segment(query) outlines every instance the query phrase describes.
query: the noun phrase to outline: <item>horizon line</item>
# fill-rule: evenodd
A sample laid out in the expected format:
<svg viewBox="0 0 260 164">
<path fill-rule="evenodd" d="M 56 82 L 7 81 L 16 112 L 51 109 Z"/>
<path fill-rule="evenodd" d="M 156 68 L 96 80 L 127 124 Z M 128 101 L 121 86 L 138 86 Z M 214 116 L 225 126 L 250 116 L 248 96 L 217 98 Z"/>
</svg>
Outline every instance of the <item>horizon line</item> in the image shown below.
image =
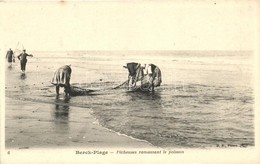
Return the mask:
<svg viewBox="0 0 260 164">
<path fill-rule="evenodd" d="M 184 52 L 191 51 L 196 52 L 201 51 L 199 52 L 204 51 L 211 51 L 228 52 L 226 51 L 233 52 L 246 52 L 255 51 L 253 50 L 31 50 L 27 49 L 27 51 L 42 52 L 73 52 L 71 51 L 78 52 L 99 52 L 97 51 L 102 52 L 128 52 L 126 51 L 132 52 L 137 51 L 142 52 L 146 52 L 144 51 L 149 52 L 157 51 L 174 52 Z"/>
</svg>

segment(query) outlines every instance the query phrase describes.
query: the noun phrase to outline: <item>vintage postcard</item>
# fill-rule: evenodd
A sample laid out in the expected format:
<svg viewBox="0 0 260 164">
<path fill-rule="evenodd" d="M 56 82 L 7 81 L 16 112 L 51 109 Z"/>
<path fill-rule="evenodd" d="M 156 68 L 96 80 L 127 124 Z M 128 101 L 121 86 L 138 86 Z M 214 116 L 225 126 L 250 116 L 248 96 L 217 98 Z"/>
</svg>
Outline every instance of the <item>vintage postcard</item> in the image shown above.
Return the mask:
<svg viewBox="0 0 260 164">
<path fill-rule="evenodd" d="M 257 0 L 247 1 L 230 0 L 230 1 L 199 0 L 199 1 L 43 1 L 0 1 L 1 105 L 1 164 L 14 163 L 141 163 L 259 163 L 259 134 L 259 50 L 260 4 Z"/>
</svg>

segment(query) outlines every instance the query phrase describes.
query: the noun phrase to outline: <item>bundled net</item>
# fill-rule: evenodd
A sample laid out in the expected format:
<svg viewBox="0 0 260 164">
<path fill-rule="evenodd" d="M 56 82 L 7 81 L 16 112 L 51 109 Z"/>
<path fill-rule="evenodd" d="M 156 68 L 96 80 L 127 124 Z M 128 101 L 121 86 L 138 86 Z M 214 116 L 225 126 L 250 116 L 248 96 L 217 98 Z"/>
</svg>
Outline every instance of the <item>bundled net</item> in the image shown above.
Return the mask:
<svg viewBox="0 0 260 164">
<path fill-rule="evenodd" d="M 81 96 L 86 95 L 92 92 L 94 92 L 94 90 L 81 88 L 82 87 L 72 86 L 71 85 L 71 89 L 70 87 L 71 91 L 70 95 L 73 96 Z"/>
</svg>

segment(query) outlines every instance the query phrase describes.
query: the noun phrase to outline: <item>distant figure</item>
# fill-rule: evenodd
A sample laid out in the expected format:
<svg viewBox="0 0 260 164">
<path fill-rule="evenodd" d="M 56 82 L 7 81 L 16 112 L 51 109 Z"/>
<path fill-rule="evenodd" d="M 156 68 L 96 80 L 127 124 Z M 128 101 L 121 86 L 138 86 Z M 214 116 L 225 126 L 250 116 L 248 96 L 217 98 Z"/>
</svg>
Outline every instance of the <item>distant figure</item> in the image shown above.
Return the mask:
<svg viewBox="0 0 260 164">
<path fill-rule="evenodd" d="M 14 59 L 14 54 L 11 48 L 7 51 L 6 58 L 9 64 L 9 66 L 11 66 Z"/>
<path fill-rule="evenodd" d="M 66 95 L 66 96 L 71 94 L 70 81 L 72 70 L 70 66 L 71 65 L 67 65 L 60 67 L 54 74 L 53 79 L 52 77 L 51 83 L 56 86 L 56 94 L 59 95 L 59 89 L 60 87 L 64 87 L 64 91 Z"/>
<path fill-rule="evenodd" d="M 21 53 L 18 57 L 18 58 L 20 61 L 21 66 L 21 70 L 24 74 L 26 68 L 27 58 L 27 56 L 29 56 L 33 57 L 34 56 L 30 54 L 30 55 L 27 54 L 25 49 L 24 48 L 23 53 Z"/>
</svg>

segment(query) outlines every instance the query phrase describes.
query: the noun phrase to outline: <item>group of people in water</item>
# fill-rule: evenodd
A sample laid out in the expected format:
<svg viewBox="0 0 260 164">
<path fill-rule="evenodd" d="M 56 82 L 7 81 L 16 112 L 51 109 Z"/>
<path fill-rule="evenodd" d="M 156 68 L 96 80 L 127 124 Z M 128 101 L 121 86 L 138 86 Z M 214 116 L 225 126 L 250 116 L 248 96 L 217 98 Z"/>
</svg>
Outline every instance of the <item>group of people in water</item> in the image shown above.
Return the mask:
<svg viewBox="0 0 260 164">
<path fill-rule="evenodd" d="M 27 60 L 27 56 L 29 56 L 33 57 L 33 56 L 31 53 L 30 55 L 26 53 L 26 51 L 24 48 L 22 53 L 21 53 L 17 56 L 20 61 L 20 64 L 22 73 L 25 73 Z M 15 62 L 15 58 L 13 50 L 10 48 L 7 52 L 6 57 L 7 61 L 8 61 L 10 67 L 12 64 L 12 62 Z"/>
<path fill-rule="evenodd" d="M 128 80 L 124 83 L 127 83 L 128 90 L 131 91 L 141 90 L 142 91 L 154 91 L 154 87 L 156 87 L 160 86 L 162 82 L 162 78 L 161 71 L 156 65 L 152 64 L 143 64 L 132 62 L 131 63 L 127 63 L 126 66 L 122 66 L 127 69 L 128 69 Z M 53 77 L 51 81 L 52 84 L 56 86 L 56 94 L 59 95 L 60 87 L 63 87 L 66 96 L 71 94 L 72 89 L 70 83 L 71 74 L 72 72 L 71 65 L 64 65 L 56 70 Z M 30 54 L 27 54 L 25 48 L 22 53 L 18 55 L 18 59 L 20 60 L 21 69 L 22 73 L 25 73 L 27 60 L 27 56 L 29 56 L 33 57 L 34 56 Z M 13 62 L 15 62 L 15 59 L 13 51 L 12 52 L 11 47 L 7 52 L 6 57 L 9 64 L 9 65 Z"/>
<path fill-rule="evenodd" d="M 158 66 L 157 66 L 153 64 L 143 64 L 132 62 L 131 63 L 127 63 L 125 67 L 124 65 L 123 67 L 128 69 L 129 74 L 128 77 L 128 90 L 133 91 L 139 90 L 144 91 L 154 91 L 154 87 L 157 87 L 161 85 L 162 80 L 161 71 Z"/>
</svg>

